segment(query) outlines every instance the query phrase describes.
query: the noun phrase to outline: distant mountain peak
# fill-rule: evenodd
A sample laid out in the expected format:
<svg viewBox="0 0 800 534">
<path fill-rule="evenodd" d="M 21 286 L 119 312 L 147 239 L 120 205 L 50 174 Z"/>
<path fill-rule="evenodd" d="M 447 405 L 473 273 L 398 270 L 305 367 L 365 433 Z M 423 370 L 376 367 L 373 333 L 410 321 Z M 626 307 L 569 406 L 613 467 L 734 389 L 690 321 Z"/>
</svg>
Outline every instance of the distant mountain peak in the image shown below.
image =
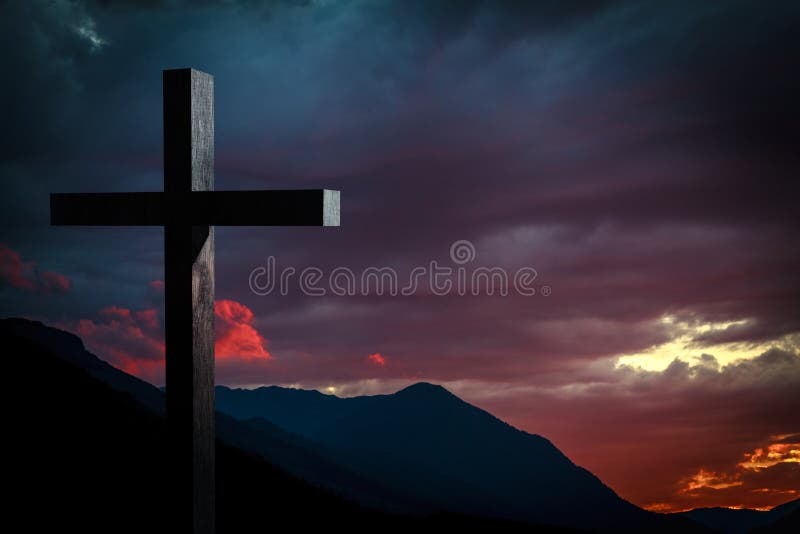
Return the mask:
<svg viewBox="0 0 800 534">
<path fill-rule="evenodd" d="M 72 333 L 49 326 L 39 321 L 20 317 L 10 317 L 0 319 L 0 327 L 9 332 L 24 337 L 52 343 L 55 341 L 68 345 L 71 350 L 85 350 L 84 344 L 80 337 Z"/>
<path fill-rule="evenodd" d="M 12 317 L 0 319 L 0 332 L 4 336 L 12 335 L 33 341 L 61 357 L 81 366 L 107 365 L 88 352 L 81 338 L 72 333 L 49 326 L 39 321 L 23 318 Z"/>
<path fill-rule="evenodd" d="M 444 387 L 440 385 L 427 382 L 418 382 L 398 391 L 395 395 L 435 395 L 439 396 L 443 395 L 449 397 L 456 397 L 451 392 Z"/>
</svg>

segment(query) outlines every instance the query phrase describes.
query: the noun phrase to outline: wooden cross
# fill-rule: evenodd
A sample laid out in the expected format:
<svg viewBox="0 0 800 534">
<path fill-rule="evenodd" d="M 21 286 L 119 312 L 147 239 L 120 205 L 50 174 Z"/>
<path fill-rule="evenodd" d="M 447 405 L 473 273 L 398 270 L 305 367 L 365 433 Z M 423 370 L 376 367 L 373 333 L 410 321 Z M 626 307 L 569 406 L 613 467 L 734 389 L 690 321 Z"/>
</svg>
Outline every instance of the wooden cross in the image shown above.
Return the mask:
<svg viewBox="0 0 800 534">
<path fill-rule="evenodd" d="M 164 163 L 164 192 L 52 194 L 50 198 L 51 225 L 164 226 L 165 284 L 166 402 L 173 502 L 169 506 L 174 512 L 169 520 L 172 531 L 206 533 L 214 532 L 215 441 L 214 408 L 214 226 L 227 225 L 250 226 L 339 226 L 340 196 L 337 190 L 308 190 L 214 191 L 214 137 L 213 76 L 193 69 L 178 69 L 163 71 Z"/>
</svg>

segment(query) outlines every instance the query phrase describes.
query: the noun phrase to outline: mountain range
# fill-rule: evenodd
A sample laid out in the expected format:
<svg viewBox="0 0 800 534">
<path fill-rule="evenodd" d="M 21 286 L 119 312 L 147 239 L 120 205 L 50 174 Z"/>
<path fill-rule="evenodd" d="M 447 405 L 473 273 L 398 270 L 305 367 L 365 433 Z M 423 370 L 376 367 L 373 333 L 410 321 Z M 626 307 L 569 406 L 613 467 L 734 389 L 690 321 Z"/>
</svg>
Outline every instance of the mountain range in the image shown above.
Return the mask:
<svg viewBox="0 0 800 534">
<path fill-rule="evenodd" d="M 622 499 L 588 471 L 574 464 L 545 438 L 516 429 L 436 385 L 421 382 L 391 395 L 341 398 L 316 392 L 271 386 L 250 390 L 216 387 L 218 446 L 218 532 L 240 532 L 266 521 L 314 528 L 342 522 L 352 530 L 483 527 L 496 531 L 565 531 L 572 529 L 600 531 L 731 532 L 715 511 L 665 515 L 645 511 Z M 9 350 L 12 376 L 35 376 L 27 388 L 12 395 L 13 458 L 23 462 L 23 474 L 7 481 L 20 490 L 17 512 L 32 509 L 26 520 L 69 524 L 71 519 L 86 532 L 116 524 L 116 530 L 138 530 L 158 523 L 168 498 L 159 482 L 163 472 L 163 391 L 108 364 L 87 351 L 77 336 L 25 319 L 0 319 L 0 336 Z M 796 527 L 797 506 L 788 505 L 765 520 L 754 523 L 747 529 L 784 523 Z M 55 514 L 33 512 L 46 501 Z"/>
<path fill-rule="evenodd" d="M 679 513 L 681 515 L 716 531 L 728 534 L 744 534 L 750 532 L 778 532 L 795 533 L 800 532 L 800 499 L 796 499 L 766 511 L 715 507 L 716 508 L 701 508 Z"/>
<path fill-rule="evenodd" d="M 398 494 L 414 496 L 438 508 L 518 520 L 586 528 L 619 529 L 627 525 L 654 525 L 662 518 L 638 508 L 622 499 L 587 470 L 575 465 L 545 438 L 518 430 L 487 413 L 463 401 L 440 386 L 418 383 L 391 395 L 341 398 L 312 391 L 267 387 L 251 390 L 216 388 L 217 409 L 258 427 L 271 423 L 326 447 L 329 457 L 370 479 L 382 481 Z"/>
</svg>

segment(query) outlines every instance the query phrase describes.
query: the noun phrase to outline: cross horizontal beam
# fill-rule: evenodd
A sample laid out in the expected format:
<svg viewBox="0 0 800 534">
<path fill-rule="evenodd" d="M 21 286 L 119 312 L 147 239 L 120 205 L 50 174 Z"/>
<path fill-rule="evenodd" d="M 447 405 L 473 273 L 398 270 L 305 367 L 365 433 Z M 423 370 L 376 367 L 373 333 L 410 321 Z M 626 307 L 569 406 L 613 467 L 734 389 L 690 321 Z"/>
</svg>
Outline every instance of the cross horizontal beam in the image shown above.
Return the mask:
<svg viewBox="0 0 800 534">
<path fill-rule="evenodd" d="M 311 190 L 198 191 L 182 192 L 83 193 L 57 193 L 50 196 L 51 225 L 109 226 L 164 226 L 174 224 L 220 226 L 340 226 L 340 191 L 317 189 Z"/>
</svg>

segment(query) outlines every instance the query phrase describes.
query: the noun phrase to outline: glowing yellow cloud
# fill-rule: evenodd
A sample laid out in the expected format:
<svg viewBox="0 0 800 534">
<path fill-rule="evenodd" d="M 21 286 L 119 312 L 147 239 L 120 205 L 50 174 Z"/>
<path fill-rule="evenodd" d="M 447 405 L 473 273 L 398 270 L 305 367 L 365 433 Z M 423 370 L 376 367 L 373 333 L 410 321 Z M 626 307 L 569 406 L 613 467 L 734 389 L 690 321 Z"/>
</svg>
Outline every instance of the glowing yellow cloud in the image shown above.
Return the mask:
<svg viewBox="0 0 800 534">
<path fill-rule="evenodd" d="M 710 333 L 723 331 L 729 328 L 749 325 L 748 319 L 725 322 L 708 322 L 704 323 L 684 321 L 673 315 L 664 315 L 654 323 L 653 327 L 664 328 L 669 332 L 671 339 L 665 343 L 653 346 L 641 352 L 619 355 L 616 363 L 617 367 L 626 366 L 652 371 L 663 371 L 676 358 L 689 362 L 696 363 L 702 354 L 712 354 L 720 365 L 725 365 L 740 359 L 752 359 L 772 348 L 778 347 L 794 353 L 800 345 L 800 335 L 792 334 L 776 339 L 755 343 L 734 342 L 713 344 L 699 348 L 694 345 L 699 337 Z"/>
</svg>

